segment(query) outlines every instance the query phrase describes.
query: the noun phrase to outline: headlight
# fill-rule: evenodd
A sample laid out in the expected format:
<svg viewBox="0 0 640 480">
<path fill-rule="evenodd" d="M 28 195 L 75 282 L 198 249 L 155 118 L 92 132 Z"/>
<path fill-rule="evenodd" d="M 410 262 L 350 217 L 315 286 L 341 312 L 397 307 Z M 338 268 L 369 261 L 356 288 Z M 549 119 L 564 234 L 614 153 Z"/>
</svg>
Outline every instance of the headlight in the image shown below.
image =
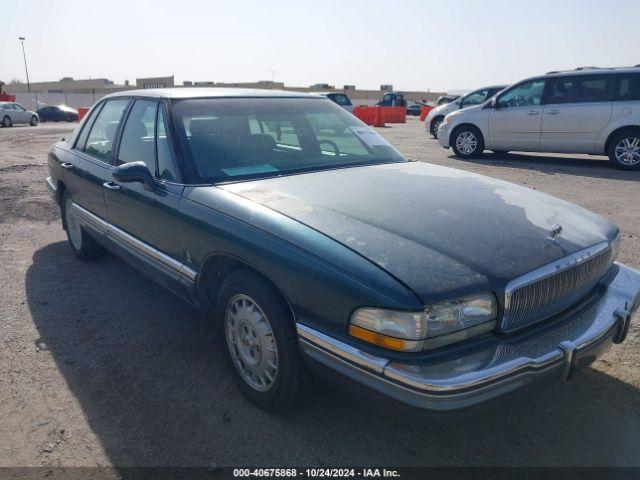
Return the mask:
<svg viewBox="0 0 640 480">
<path fill-rule="evenodd" d="M 408 312 L 371 308 L 362 308 L 355 311 L 350 318 L 349 334 L 357 338 L 390 349 L 402 351 L 417 351 L 429 348 L 433 348 L 464 339 L 470 336 L 494 329 L 497 312 L 497 302 L 495 296 L 489 293 L 471 295 L 452 301 L 443 302 L 427 306 L 423 312 Z"/>
</svg>

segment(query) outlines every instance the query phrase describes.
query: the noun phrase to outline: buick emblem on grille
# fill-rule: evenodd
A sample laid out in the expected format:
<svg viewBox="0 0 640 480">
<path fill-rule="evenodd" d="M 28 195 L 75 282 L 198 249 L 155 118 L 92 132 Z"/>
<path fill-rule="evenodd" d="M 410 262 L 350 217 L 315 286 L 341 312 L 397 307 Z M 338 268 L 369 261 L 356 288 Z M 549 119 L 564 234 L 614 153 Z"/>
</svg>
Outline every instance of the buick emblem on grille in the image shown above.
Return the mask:
<svg viewBox="0 0 640 480">
<path fill-rule="evenodd" d="M 562 231 L 562 226 L 557 224 L 555 224 L 551 229 L 549 239 L 553 241 L 556 241 Z"/>
</svg>

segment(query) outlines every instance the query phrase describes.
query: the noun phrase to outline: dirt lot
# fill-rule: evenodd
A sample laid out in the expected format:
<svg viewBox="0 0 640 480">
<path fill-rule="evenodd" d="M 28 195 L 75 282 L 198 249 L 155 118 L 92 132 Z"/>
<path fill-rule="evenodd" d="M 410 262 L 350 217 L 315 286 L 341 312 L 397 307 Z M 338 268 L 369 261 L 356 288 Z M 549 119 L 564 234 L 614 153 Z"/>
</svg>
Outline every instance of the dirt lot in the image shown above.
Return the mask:
<svg viewBox="0 0 640 480">
<path fill-rule="evenodd" d="M 640 326 L 633 325 L 627 343 L 617 346 L 569 385 L 557 385 L 535 397 L 446 428 L 393 411 L 369 408 L 367 399 L 347 400 L 340 390 L 318 388 L 309 394 L 298 408 L 286 416 L 271 416 L 247 404 L 233 385 L 220 354 L 201 333 L 191 309 L 112 255 L 90 264 L 75 260 L 66 244 L 57 209 L 44 191 L 46 152 L 57 138 L 70 136 L 72 125 L 48 125 L 0 129 L 0 400 L 0 466 L 277 465 L 293 464 L 334 465 L 640 465 Z M 640 269 L 640 173 L 616 171 L 601 157 L 523 155 L 487 156 L 469 163 L 457 160 L 425 135 L 416 119 L 379 131 L 409 157 L 494 176 L 555 195 L 601 213 L 619 223 L 624 233 L 620 260 Z"/>
</svg>

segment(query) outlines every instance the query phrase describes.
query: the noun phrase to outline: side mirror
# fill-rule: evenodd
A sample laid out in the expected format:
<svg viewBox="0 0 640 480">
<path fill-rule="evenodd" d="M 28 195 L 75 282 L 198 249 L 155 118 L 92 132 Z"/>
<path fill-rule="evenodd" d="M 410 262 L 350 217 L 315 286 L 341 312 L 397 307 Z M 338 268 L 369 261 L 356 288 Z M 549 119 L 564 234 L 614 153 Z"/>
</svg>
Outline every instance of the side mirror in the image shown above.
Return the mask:
<svg viewBox="0 0 640 480">
<path fill-rule="evenodd" d="M 123 164 L 114 169 L 112 173 L 113 178 L 118 182 L 125 183 L 129 183 L 138 182 L 143 184 L 145 189 L 150 190 L 155 190 L 157 184 L 153 176 L 144 162 L 139 161 L 137 162 L 132 162 Z"/>
<path fill-rule="evenodd" d="M 462 108 L 463 102 L 461 99 L 457 99 L 459 100 L 456 100 L 456 105 L 460 108 Z"/>
<path fill-rule="evenodd" d="M 499 105 L 497 98 L 498 97 L 494 97 L 491 101 L 491 108 L 498 109 L 496 108 L 500 108 Z"/>
</svg>

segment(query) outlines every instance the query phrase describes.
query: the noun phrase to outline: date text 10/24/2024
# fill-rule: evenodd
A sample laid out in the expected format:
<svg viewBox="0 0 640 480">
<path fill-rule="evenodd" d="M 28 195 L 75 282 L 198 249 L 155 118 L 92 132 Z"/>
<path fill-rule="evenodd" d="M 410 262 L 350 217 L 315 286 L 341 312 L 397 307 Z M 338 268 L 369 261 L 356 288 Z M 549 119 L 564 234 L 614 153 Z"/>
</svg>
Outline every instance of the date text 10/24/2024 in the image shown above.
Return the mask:
<svg viewBox="0 0 640 480">
<path fill-rule="evenodd" d="M 247 477 L 264 477 L 297 478 L 301 477 L 312 478 L 355 478 L 359 477 L 366 478 L 396 478 L 400 477 L 400 473 L 396 470 L 382 468 L 362 468 L 358 469 L 352 468 L 308 468 L 304 469 L 286 468 L 258 468 L 256 469 L 233 469 L 233 476 L 238 478 Z"/>
</svg>

